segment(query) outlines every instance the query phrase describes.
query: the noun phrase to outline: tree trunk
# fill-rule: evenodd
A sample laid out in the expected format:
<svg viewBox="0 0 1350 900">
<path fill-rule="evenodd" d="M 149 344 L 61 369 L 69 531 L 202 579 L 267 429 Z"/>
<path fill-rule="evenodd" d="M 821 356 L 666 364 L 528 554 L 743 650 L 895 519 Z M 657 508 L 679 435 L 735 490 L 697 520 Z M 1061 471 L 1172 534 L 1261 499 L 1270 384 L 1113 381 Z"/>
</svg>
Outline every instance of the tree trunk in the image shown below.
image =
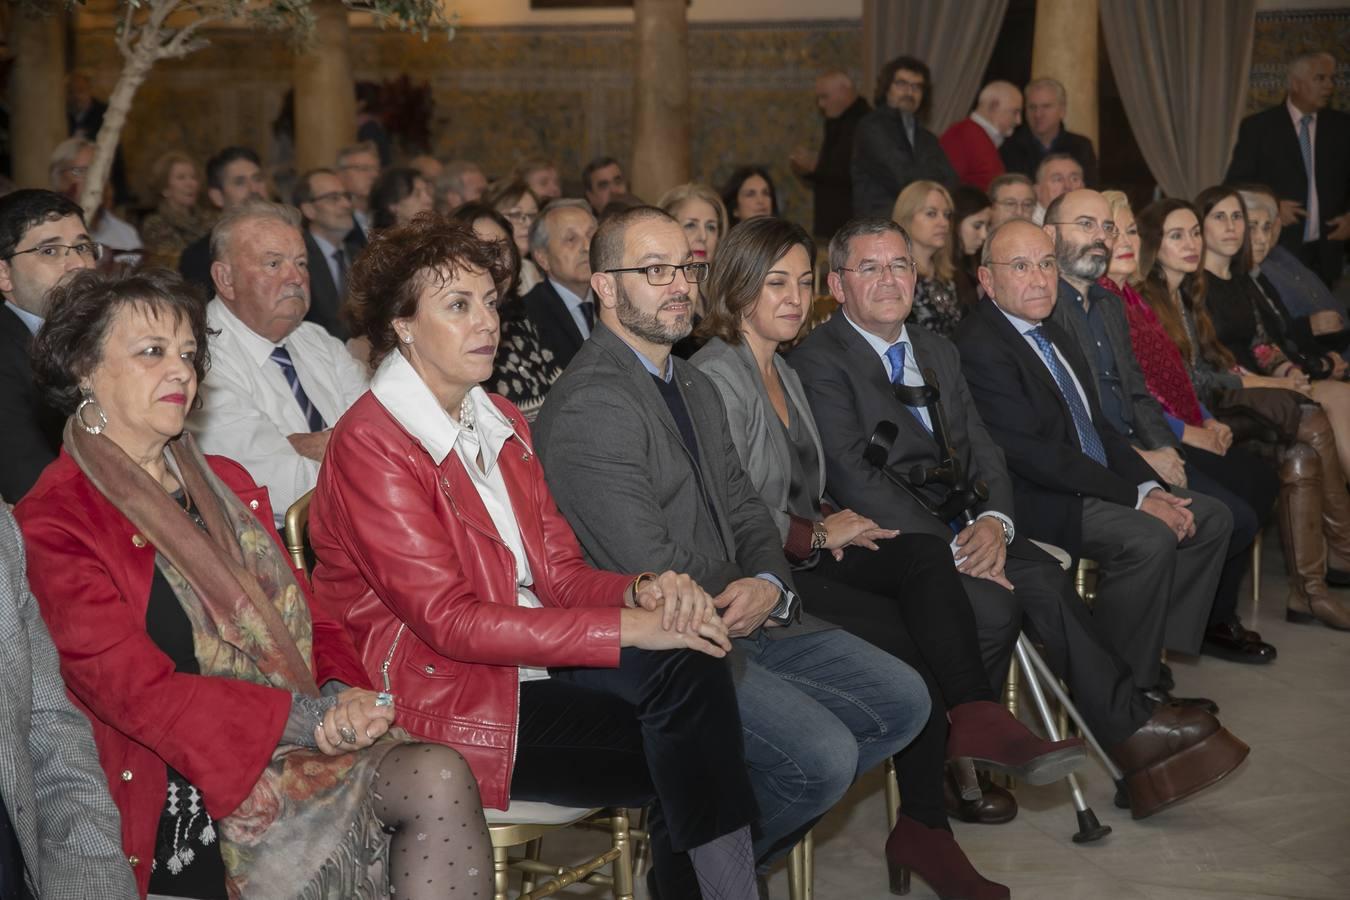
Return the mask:
<svg viewBox="0 0 1350 900">
<path fill-rule="evenodd" d="M 9 10 L 11 27 L 8 44 L 15 53 L 10 75 L 9 99 L 12 170 L 15 183 L 20 187 L 49 187 L 49 162 L 52 151 L 67 135 L 64 87 L 65 66 L 64 11 L 45 15 L 25 10 L 17 4 Z"/>
<path fill-rule="evenodd" d="M 346 7 L 336 0 L 315 0 L 312 6 L 316 21 L 315 33 L 308 49 L 297 54 L 293 72 L 296 163 L 298 173 L 317 167 L 333 167 L 338 151 L 355 141 L 355 96 L 350 54 L 350 38 Z"/>
<path fill-rule="evenodd" d="M 96 149 L 79 202 L 83 209 L 86 221 L 92 223 L 95 215 L 102 203 L 103 194 L 123 128 L 137 90 L 145 80 L 156 59 L 155 46 L 157 42 L 148 40 L 143 36 L 137 42 L 132 55 L 126 62 L 108 102 L 108 107 L 96 140 Z"/>
<path fill-rule="evenodd" d="M 691 152 L 690 145 L 690 97 L 686 0 L 634 0 L 636 77 L 634 85 L 634 158 L 632 162 L 631 181 L 634 193 L 654 204 L 664 192 L 689 180 Z"/>
</svg>

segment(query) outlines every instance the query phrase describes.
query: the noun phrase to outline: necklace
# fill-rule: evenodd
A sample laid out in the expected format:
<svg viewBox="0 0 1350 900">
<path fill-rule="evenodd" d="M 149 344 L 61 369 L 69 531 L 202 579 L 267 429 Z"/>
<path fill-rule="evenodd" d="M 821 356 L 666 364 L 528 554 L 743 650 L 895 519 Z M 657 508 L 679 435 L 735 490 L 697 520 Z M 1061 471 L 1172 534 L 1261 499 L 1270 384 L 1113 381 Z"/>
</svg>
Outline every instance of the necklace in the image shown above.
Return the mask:
<svg viewBox="0 0 1350 900">
<path fill-rule="evenodd" d="M 473 407 L 471 403 L 470 397 L 467 393 L 461 403 L 459 413 L 459 423 L 461 427 L 469 431 L 475 431 L 475 423 Z"/>
</svg>

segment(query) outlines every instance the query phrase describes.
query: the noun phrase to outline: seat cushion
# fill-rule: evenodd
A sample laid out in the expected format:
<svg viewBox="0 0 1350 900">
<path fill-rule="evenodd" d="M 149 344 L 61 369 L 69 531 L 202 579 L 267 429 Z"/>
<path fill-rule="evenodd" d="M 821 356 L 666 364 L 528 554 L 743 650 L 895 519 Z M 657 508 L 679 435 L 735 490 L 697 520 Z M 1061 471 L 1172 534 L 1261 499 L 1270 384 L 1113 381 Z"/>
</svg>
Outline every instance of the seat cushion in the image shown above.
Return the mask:
<svg viewBox="0 0 1350 900">
<path fill-rule="evenodd" d="M 525 824 L 566 825 L 584 818 L 599 810 L 598 809 L 565 807 L 537 801 L 513 801 L 506 810 L 484 809 L 488 825 Z"/>
</svg>

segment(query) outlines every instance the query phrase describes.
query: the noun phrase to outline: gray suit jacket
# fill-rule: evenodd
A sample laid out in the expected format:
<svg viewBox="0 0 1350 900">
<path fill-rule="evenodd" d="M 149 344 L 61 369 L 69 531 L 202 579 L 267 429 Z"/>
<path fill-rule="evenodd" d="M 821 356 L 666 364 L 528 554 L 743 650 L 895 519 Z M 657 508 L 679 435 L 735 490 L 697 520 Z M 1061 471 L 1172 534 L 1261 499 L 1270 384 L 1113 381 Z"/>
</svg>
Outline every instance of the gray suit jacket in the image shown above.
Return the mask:
<svg viewBox="0 0 1350 900">
<path fill-rule="evenodd" d="M 790 523 L 787 506 L 790 489 L 792 449 L 784 438 L 781 423 L 771 404 L 755 359 L 747 344 L 732 346 L 717 338 L 713 338 L 689 361 L 712 380 L 724 403 L 731 435 L 740 459 L 753 486 L 766 503 L 779 529 L 781 539 L 786 540 Z M 817 498 L 823 491 L 825 480 L 825 459 L 823 447 L 799 378 L 785 360 L 776 356 L 774 362 L 790 402 L 803 413 L 802 424 L 814 445 L 821 465 L 815 475 Z"/>
<path fill-rule="evenodd" d="M 714 596 L 734 580 L 769 572 L 793 590 L 790 568 L 771 515 L 741 466 L 718 392 L 706 376 L 685 361 L 673 357 L 674 377 L 689 412 L 699 450 L 700 474 L 651 376 L 632 349 L 613 332 L 599 324 L 550 391 L 532 431 L 556 503 L 573 528 L 588 559 L 598 568 L 629 572 L 674 570 L 687 573 Z M 829 626 L 807 619 L 790 629 L 767 629 L 769 636 Z"/>
<path fill-rule="evenodd" d="M 138 890 L 122 850 L 120 818 L 109 794 L 88 721 L 69 701 L 59 672 L 57 654 L 27 584 L 25 558 L 18 526 L 9 510 L 0 504 L 0 681 L 0 793 L 22 849 L 30 892 L 41 900 L 85 900 L 89 898 L 137 898 Z"/>
<path fill-rule="evenodd" d="M 1179 447 L 1180 443 L 1167 423 L 1164 411 L 1148 389 L 1147 383 L 1133 351 L 1127 319 L 1120 298 L 1105 288 L 1093 284 L 1089 293 L 1088 302 L 1100 310 L 1121 381 L 1122 398 L 1132 431 L 1126 436 L 1132 444 L 1151 450 L 1163 447 Z M 1057 304 L 1049 319 L 1066 331 L 1077 343 L 1089 366 L 1099 401 L 1101 374 L 1090 331 L 1080 315 L 1066 305 L 1073 302 L 1071 293 L 1075 290 L 1061 278 Z"/>
<path fill-rule="evenodd" d="M 933 534 L 950 542 L 953 533 L 906 492 L 889 481 L 862 458 L 869 438 L 879 422 L 890 420 L 899 430 L 887 467 L 904 482 L 914 465 L 935 466 L 941 461 L 937 441 L 894 396 L 883 361 L 840 311 L 811 333 L 789 356 L 789 362 L 799 372 L 826 451 L 827 493 L 837 507 L 851 509 L 888 528 Z M 970 479 L 983 479 L 989 487 L 989 499 L 977 506 L 974 512 L 996 511 L 1015 521 L 1012 486 L 1002 451 L 993 441 L 979 415 L 961 372 L 958 352 L 948 340 L 913 325 L 906 330 L 918 365 L 935 373 L 951 441 Z M 930 485 L 917 490 L 939 503 L 948 495 L 947 487 Z"/>
</svg>

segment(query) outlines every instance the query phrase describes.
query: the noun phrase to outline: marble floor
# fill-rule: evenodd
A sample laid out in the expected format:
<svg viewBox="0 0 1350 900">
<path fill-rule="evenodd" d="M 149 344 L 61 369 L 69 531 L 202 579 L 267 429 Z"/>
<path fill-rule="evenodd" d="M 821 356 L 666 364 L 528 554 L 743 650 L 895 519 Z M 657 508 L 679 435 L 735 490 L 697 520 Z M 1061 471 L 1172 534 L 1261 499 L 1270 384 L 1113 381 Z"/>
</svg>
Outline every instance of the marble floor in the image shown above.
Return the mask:
<svg viewBox="0 0 1350 900">
<path fill-rule="evenodd" d="M 1212 659 L 1172 661 L 1180 693 L 1209 696 L 1221 704 L 1223 724 L 1253 748 L 1245 764 L 1218 786 L 1148 820 L 1136 822 L 1112 804 L 1112 783 L 1095 762 L 1085 771 L 1084 786 L 1091 807 L 1114 832 L 1097 843 L 1079 846 L 1070 841 L 1076 823 L 1066 787 L 1018 787 L 1020 815 L 1004 826 L 954 825 L 958 838 L 977 868 L 987 877 L 1010 886 L 1016 900 L 1182 900 L 1186 898 L 1350 898 L 1350 635 L 1318 626 L 1286 624 L 1283 561 L 1274 532 L 1265 541 L 1262 602 L 1253 616 L 1249 588 L 1244 596 L 1243 618 L 1279 648 L 1279 658 L 1267 667 L 1250 667 Z M 817 828 L 815 896 L 821 900 L 868 900 L 888 897 L 884 860 L 885 814 L 880 774 L 863 778 Z M 781 866 L 768 880 L 773 900 L 787 900 L 787 878 Z M 604 898 L 607 892 L 581 885 L 557 896 Z M 910 897 L 923 900 L 937 896 L 916 876 Z M 546 851 L 565 855 L 573 838 L 547 840 Z"/>
</svg>

